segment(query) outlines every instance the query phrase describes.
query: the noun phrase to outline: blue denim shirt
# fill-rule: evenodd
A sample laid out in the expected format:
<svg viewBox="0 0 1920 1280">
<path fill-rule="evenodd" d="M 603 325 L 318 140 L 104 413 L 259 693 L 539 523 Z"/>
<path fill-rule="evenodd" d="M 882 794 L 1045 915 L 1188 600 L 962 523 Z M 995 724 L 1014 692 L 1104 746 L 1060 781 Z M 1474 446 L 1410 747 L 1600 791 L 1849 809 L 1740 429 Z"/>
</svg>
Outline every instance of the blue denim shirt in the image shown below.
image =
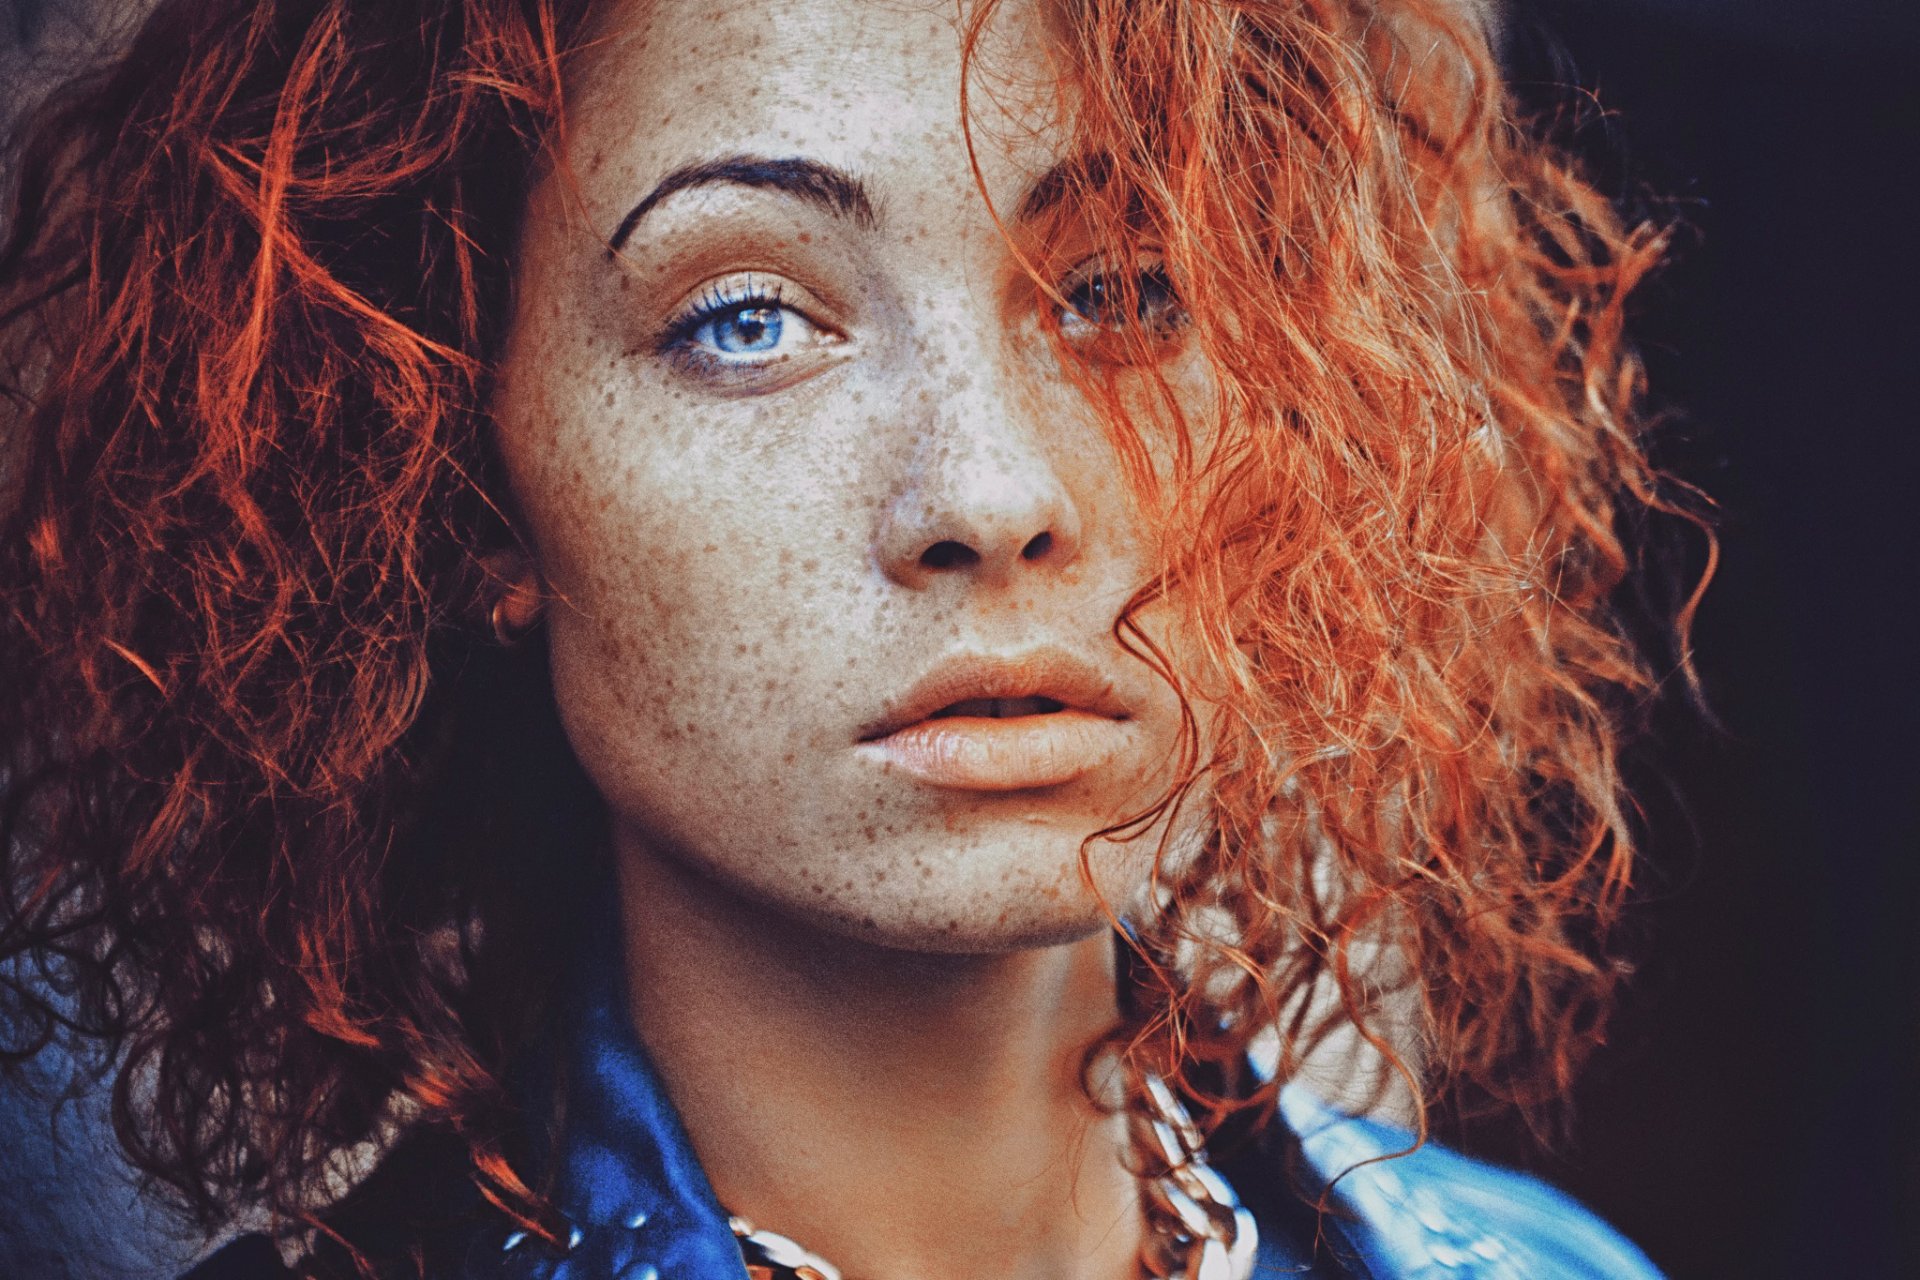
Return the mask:
<svg viewBox="0 0 1920 1280">
<path fill-rule="evenodd" d="M 1535 1179 L 1478 1162 L 1431 1142 L 1410 1155 L 1368 1164 L 1412 1145 L 1407 1132 L 1374 1121 L 1342 1115 L 1296 1084 L 1282 1090 L 1278 1119 L 1323 1187 L 1334 1182 L 1336 1211 L 1317 1224 L 1309 1207 L 1299 1205 L 1308 1229 L 1289 1233 L 1268 1214 L 1263 1222 L 1259 1275 L 1417 1280 L 1658 1280 L 1658 1273 L 1639 1250 L 1573 1200 Z M 744 1280 L 744 1266 L 726 1220 L 677 1116 L 630 1026 L 610 978 L 585 981 L 571 1015 L 571 1085 L 555 1200 L 574 1225 L 572 1248 L 558 1254 L 531 1238 L 510 1237 L 470 1253 L 476 1274 L 551 1280 Z M 1276 1161 L 1266 1187 L 1250 1187 L 1241 1161 L 1241 1194 L 1252 1209 L 1292 1194 Z M 1324 1224 L 1331 1249 L 1309 1257 L 1314 1226 Z"/>
<path fill-rule="evenodd" d="M 1258 1277 L 1297 1276 L 1309 1280 L 1657 1280 L 1660 1275 L 1639 1250 L 1573 1200 L 1536 1179 L 1470 1159 L 1433 1142 L 1402 1156 L 1413 1140 L 1403 1129 L 1338 1112 L 1297 1084 L 1282 1089 L 1272 1139 L 1220 1166 L 1261 1225 Z M 670 1101 L 628 1021 L 613 958 L 598 954 L 579 966 L 556 1018 L 565 1025 L 568 1090 L 552 1196 L 571 1225 L 571 1247 L 556 1251 L 539 1240 L 478 1219 L 459 1229 L 431 1280 L 745 1280 L 744 1264 L 721 1208 Z M 1279 1153 L 1297 1149 L 1305 1183 L 1333 1187 L 1331 1211 L 1322 1217 L 1299 1195 Z M 260 1262 L 241 1262 L 238 1249 L 223 1269 L 219 1256 L 199 1276 L 257 1276 Z M 255 1237 L 251 1259 L 270 1252 Z M 530 1096 L 552 1095 L 535 1081 Z"/>
</svg>

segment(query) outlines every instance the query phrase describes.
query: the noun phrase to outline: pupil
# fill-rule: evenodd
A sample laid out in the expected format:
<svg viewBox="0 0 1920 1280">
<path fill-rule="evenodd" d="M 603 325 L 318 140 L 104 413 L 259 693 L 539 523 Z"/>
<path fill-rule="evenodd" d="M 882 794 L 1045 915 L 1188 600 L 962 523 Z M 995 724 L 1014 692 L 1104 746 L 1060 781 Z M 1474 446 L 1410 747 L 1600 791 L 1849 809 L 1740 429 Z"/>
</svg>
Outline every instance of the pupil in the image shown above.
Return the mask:
<svg viewBox="0 0 1920 1280">
<path fill-rule="evenodd" d="M 1134 278 L 1133 322 L 1152 328 L 1166 323 L 1178 303 L 1170 282 L 1163 268 L 1154 267 L 1141 272 Z M 1098 276 L 1083 283 L 1067 296 L 1074 314 L 1086 323 L 1097 326 L 1113 326 L 1123 322 L 1114 312 L 1121 291 L 1108 276 Z"/>
<path fill-rule="evenodd" d="M 756 305 L 739 309 L 716 326 L 716 346 L 723 351 L 736 353 L 765 351 L 777 346 L 783 326 L 779 308 Z"/>
<path fill-rule="evenodd" d="M 1071 299 L 1075 313 L 1088 322 L 1097 325 L 1108 323 L 1107 307 L 1109 287 L 1103 276 L 1087 282 L 1074 292 Z"/>
</svg>

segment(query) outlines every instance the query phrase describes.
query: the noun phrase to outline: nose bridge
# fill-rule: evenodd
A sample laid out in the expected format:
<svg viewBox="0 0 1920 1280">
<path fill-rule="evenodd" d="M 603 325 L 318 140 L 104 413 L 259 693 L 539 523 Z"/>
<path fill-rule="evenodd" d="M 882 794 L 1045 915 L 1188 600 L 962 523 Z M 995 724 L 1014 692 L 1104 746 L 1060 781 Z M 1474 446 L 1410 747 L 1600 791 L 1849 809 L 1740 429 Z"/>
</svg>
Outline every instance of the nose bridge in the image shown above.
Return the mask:
<svg viewBox="0 0 1920 1280">
<path fill-rule="evenodd" d="M 1017 354 L 995 339 L 1000 327 L 950 309 L 917 335 L 903 410 L 910 435 L 904 471 L 880 523 L 875 555 L 891 578 L 919 586 L 955 572 L 995 581 L 1008 579 L 1023 567 L 1060 566 L 1076 556 L 1081 536 L 1079 511 L 1048 432 L 1042 389 L 1022 373 Z"/>
</svg>

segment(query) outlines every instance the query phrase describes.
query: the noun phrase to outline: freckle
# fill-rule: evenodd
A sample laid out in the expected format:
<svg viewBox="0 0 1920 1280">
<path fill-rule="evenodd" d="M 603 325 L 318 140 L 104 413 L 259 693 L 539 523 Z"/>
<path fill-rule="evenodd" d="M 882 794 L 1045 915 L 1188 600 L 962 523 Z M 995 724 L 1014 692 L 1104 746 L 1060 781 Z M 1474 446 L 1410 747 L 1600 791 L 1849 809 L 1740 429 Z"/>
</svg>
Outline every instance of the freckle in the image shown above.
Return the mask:
<svg viewBox="0 0 1920 1280">
<path fill-rule="evenodd" d="M 876 843 L 878 839 L 876 828 L 870 825 L 863 828 L 863 836 L 869 844 Z M 882 870 L 876 878 L 876 882 L 881 881 L 885 879 L 885 872 Z"/>
<path fill-rule="evenodd" d="M 631 277 L 626 275 L 622 275 L 619 282 L 619 286 L 622 291 L 628 291 L 631 287 Z"/>
<path fill-rule="evenodd" d="M 606 392 L 604 399 L 604 404 L 609 408 L 614 406 L 615 402 L 615 394 L 611 389 Z"/>
<path fill-rule="evenodd" d="M 787 766 L 791 766 L 795 765 L 797 761 L 797 757 L 796 753 L 787 753 L 783 758 L 783 764 Z"/>
</svg>

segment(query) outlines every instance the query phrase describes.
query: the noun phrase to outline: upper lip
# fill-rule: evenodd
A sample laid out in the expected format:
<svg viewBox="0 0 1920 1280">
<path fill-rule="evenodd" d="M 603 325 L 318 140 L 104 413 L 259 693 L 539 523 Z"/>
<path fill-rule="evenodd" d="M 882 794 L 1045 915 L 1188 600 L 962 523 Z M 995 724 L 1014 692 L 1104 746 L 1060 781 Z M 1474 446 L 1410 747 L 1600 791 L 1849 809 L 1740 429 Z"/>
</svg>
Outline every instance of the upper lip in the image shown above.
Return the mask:
<svg viewBox="0 0 1920 1280">
<path fill-rule="evenodd" d="M 1065 709 L 1082 710 L 1122 721 L 1131 717 L 1129 702 L 1118 694 L 1114 679 L 1102 674 L 1093 663 L 1063 648 L 1046 647 L 1009 655 L 961 654 L 940 662 L 903 695 L 887 702 L 878 718 L 861 729 L 860 741 L 877 740 L 928 718 L 956 702 L 975 699 L 1043 697 L 1061 703 Z"/>
</svg>

